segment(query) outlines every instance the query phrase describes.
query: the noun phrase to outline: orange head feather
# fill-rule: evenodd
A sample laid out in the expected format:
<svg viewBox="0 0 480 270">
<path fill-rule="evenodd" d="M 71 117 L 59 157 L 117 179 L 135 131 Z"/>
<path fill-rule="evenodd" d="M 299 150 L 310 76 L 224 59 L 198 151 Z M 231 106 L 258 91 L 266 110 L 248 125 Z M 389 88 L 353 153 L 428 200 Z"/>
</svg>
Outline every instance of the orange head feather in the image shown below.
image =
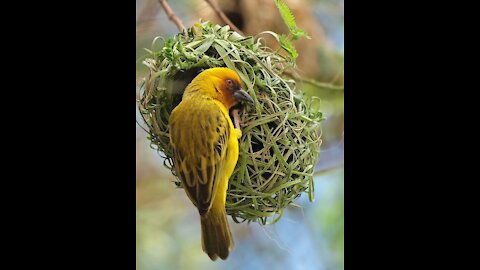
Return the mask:
<svg viewBox="0 0 480 270">
<path fill-rule="evenodd" d="M 253 100 L 241 87 L 241 81 L 237 73 L 231 69 L 218 67 L 219 68 L 212 68 L 205 70 L 196 76 L 187 87 L 183 95 L 183 99 L 188 96 L 199 94 L 208 96 L 223 103 L 227 109 L 229 109 L 240 101 L 244 101 L 253 102 Z"/>
</svg>

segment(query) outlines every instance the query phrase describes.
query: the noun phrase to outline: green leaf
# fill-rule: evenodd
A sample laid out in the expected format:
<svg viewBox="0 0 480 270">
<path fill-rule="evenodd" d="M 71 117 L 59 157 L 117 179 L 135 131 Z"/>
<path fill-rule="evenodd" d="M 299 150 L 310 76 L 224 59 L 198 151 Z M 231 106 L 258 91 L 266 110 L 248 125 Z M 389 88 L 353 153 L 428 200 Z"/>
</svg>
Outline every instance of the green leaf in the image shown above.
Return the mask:
<svg viewBox="0 0 480 270">
<path fill-rule="evenodd" d="M 283 20 L 289 29 L 289 30 L 292 35 L 293 40 L 297 40 L 301 37 L 305 37 L 309 39 L 310 39 L 307 32 L 302 29 L 297 27 L 293 13 L 291 11 L 283 0 L 276 0 L 274 1 L 278 9 Z"/>
<path fill-rule="evenodd" d="M 294 60 L 298 57 L 298 53 L 295 48 L 293 44 L 290 39 L 286 36 L 284 35 L 280 35 L 279 37 L 279 41 L 282 48 L 286 50 Z"/>
<path fill-rule="evenodd" d="M 311 38 L 306 31 L 297 27 L 294 29 L 290 29 L 292 36 L 293 40 L 296 40 L 302 37 L 304 37 L 308 39 L 312 39 Z"/>
</svg>

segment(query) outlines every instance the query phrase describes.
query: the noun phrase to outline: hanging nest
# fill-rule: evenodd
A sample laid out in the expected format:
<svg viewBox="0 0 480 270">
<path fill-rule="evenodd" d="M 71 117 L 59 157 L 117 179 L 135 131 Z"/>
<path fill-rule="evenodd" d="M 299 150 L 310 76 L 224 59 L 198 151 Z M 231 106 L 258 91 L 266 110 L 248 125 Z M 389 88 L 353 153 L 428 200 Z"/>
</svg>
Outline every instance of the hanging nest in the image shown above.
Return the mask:
<svg viewBox="0 0 480 270">
<path fill-rule="evenodd" d="M 228 26 L 221 27 L 208 22 L 195 25 L 187 30 L 187 35 L 179 34 L 164 41 L 163 48 L 157 51 L 149 51 L 150 55 L 143 61 L 150 71 L 141 88 L 140 112 L 147 126 L 152 148 L 163 153 L 165 160 L 164 164 L 176 176 L 173 161 L 172 151 L 169 141 L 168 119 L 172 110 L 181 100 L 184 89 L 196 75 L 204 69 L 215 67 L 226 67 L 236 70 L 245 85 L 245 89 L 255 101 L 254 105 L 244 107 L 240 114 L 243 135 L 239 142 L 239 158 L 233 174 L 230 179 L 226 202 L 226 210 L 235 222 L 254 221 L 264 224 L 276 222 L 280 218 L 284 208 L 304 192 L 308 192 L 309 200 L 313 200 L 314 189 L 313 174 L 315 165 L 319 157 L 321 140 L 320 123 L 323 119 L 317 105 L 318 99 L 307 98 L 297 91 L 295 81 L 282 76 L 283 72 L 296 66 L 294 60 L 274 52 L 262 43 L 262 38 L 244 37 L 230 30 Z M 181 188 L 181 180 L 175 179 L 175 184 Z"/>
</svg>

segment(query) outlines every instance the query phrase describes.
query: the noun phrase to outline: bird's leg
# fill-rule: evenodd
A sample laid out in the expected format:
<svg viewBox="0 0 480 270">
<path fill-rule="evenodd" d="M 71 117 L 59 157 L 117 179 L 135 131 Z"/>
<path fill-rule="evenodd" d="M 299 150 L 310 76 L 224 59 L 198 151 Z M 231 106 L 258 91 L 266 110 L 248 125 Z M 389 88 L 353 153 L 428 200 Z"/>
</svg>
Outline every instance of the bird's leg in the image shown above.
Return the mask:
<svg viewBox="0 0 480 270">
<path fill-rule="evenodd" d="M 232 110 L 232 114 L 234 119 L 233 118 L 234 122 L 234 126 L 236 129 L 240 129 L 240 122 L 239 113 L 239 109 L 236 108 Z"/>
<path fill-rule="evenodd" d="M 236 108 L 232 110 L 233 120 L 234 127 L 237 134 L 237 137 L 239 140 L 242 135 L 242 132 L 240 128 L 240 123 L 239 110 L 241 110 Z"/>
</svg>

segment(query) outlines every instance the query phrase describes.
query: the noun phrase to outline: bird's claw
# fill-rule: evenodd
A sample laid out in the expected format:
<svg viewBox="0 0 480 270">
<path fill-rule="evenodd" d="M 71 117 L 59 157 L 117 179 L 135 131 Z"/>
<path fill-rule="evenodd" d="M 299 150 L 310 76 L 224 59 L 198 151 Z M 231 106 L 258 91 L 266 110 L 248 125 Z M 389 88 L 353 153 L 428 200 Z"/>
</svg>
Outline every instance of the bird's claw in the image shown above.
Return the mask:
<svg viewBox="0 0 480 270">
<path fill-rule="evenodd" d="M 242 136 L 242 132 L 239 128 L 235 128 L 235 132 L 237 136 L 237 139 L 240 139 Z"/>
</svg>

